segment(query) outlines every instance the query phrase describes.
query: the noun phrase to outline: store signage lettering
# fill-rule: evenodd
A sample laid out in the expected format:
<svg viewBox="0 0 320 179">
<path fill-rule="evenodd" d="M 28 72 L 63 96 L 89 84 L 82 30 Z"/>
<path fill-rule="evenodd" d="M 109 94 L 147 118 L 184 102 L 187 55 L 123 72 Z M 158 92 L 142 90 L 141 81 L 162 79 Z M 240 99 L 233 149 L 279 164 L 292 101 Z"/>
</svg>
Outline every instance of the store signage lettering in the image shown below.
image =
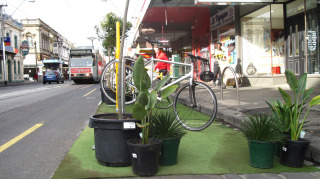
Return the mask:
<svg viewBox="0 0 320 179">
<path fill-rule="evenodd" d="M 71 68 L 71 73 L 91 73 L 91 68 Z"/>
<path fill-rule="evenodd" d="M 317 35 L 316 31 L 308 31 L 308 39 L 307 37 L 308 41 L 307 39 L 308 49 L 311 51 L 315 51 L 317 46 Z"/>
<path fill-rule="evenodd" d="M 211 30 L 213 30 L 223 25 L 225 25 L 229 23 L 234 21 L 235 19 L 234 12 L 234 8 L 233 6 L 229 6 L 220 12 L 210 18 Z"/>
</svg>

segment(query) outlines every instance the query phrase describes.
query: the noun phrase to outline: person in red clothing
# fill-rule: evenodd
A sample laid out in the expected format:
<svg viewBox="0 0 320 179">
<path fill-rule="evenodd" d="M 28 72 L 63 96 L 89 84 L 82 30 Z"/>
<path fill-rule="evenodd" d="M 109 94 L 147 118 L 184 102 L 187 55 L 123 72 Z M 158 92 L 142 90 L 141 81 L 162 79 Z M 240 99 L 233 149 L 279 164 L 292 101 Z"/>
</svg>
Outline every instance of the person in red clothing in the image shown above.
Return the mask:
<svg viewBox="0 0 320 179">
<path fill-rule="evenodd" d="M 162 73 L 164 75 L 168 74 L 167 73 L 170 69 L 170 63 L 161 62 L 157 62 L 156 66 L 155 66 L 154 70 L 157 70 L 158 69 L 160 73 Z M 168 57 L 166 55 L 162 50 L 162 49 L 159 48 L 155 48 L 156 54 L 156 59 L 164 60 L 168 60 L 169 61 Z"/>
</svg>

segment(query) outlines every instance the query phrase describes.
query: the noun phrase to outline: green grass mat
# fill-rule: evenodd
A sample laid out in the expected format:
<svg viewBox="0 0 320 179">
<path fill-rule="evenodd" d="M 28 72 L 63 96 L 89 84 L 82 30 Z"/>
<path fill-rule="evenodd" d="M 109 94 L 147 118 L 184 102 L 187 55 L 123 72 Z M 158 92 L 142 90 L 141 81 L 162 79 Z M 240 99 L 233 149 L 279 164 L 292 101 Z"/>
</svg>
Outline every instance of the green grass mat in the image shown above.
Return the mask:
<svg viewBox="0 0 320 179">
<path fill-rule="evenodd" d="M 213 124 L 203 131 L 195 132 L 188 131 L 187 135 L 182 138 L 179 150 L 178 163 L 177 165 L 169 166 L 159 166 L 159 172 L 155 175 L 160 175 L 215 174 L 235 174 L 258 173 L 302 172 L 307 172 L 320 171 L 320 170 L 312 166 L 305 166 L 302 168 L 293 168 L 282 166 L 279 162 L 279 158 L 275 156 L 274 167 L 270 169 L 260 169 L 254 168 L 249 165 L 249 157 L 247 141 L 242 134 L 215 121 Z M 94 144 L 94 130 L 87 127 L 83 131 L 68 153 L 66 155 L 52 178 L 81 178 L 116 177 L 130 177 L 135 176 L 132 172 L 131 167 L 109 167 L 101 165 L 98 163 L 95 157 L 95 153 L 92 147 Z M 97 113 L 114 112 L 114 108 L 103 104 L 98 108 Z M 133 107 L 129 106 L 126 106 L 126 111 L 131 111 Z"/>
</svg>

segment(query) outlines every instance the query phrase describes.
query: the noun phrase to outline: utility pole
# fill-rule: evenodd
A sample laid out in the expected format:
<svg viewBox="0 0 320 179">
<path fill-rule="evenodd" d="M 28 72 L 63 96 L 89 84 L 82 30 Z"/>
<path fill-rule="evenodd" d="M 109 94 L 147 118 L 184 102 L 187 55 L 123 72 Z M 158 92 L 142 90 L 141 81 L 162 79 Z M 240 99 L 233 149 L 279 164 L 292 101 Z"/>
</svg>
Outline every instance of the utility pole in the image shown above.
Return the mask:
<svg viewBox="0 0 320 179">
<path fill-rule="evenodd" d="M 6 68 L 6 63 L 5 52 L 4 37 L 5 37 L 4 32 L 5 34 L 4 25 L 4 19 L 2 9 L 3 6 L 8 6 L 6 5 L 0 5 L 1 21 L 1 42 L 3 54 L 3 67 L 4 83 L 5 87 L 7 85 L 7 81 Z"/>
<path fill-rule="evenodd" d="M 37 60 L 38 62 L 37 55 L 37 50 L 36 41 L 34 42 L 35 50 L 35 54 L 36 68 L 36 75 L 38 75 Z"/>
</svg>

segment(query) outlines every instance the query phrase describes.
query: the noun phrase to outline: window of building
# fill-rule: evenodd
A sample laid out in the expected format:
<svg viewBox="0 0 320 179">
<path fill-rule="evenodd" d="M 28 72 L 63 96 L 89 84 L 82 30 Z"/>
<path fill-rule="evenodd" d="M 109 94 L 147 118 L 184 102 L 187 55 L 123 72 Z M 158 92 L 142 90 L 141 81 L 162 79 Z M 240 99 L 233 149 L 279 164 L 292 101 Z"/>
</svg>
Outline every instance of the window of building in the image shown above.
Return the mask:
<svg viewBox="0 0 320 179">
<path fill-rule="evenodd" d="M 6 37 L 10 37 L 10 33 L 8 31 L 6 34 Z"/>
<path fill-rule="evenodd" d="M 18 49 L 18 38 L 15 34 L 14 39 L 14 48 Z"/>
<path fill-rule="evenodd" d="M 272 70 L 273 74 L 284 73 L 286 67 L 285 66 L 286 61 L 285 60 L 285 46 L 284 27 L 283 6 L 282 4 L 272 4 L 271 7 L 271 30 L 272 54 Z"/>
<path fill-rule="evenodd" d="M 21 68 L 20 70 L 21 66 L 20 61 L 18 61 L 18 74 L 21 74 Z"/>
<path fill-rule="evenodd" d="M 14 74 L 17 74 L 17 65 L 15 60 L 14 63 Z"/>
<path fill-rule="evenodd" d="M 31 47 L 33 47 L 33 41 L 32 36 L 27 36 L 28 45 Z"/>
<path fill-rule="evenodd" d="M 317 8 L 317 0 L 306 0 L 306 4 L 307 30 L 307 71 L 308 74 L 319 74 L 320 69 L 319 48 L 319 18 L 320 13 L 319 15 Z"/>
<path fill-rule="evenodd" d="M 271 50 L 272 52 L 271 45 L 271 28 L 270 24 L 271 14 L 271 7 L 272 6 L 268 5 L 248 15 L 241 18 L 242 47 L 243 70 L 244 74 L 251 75 L 266 75 L 271 74 Z"/>
</svg>

